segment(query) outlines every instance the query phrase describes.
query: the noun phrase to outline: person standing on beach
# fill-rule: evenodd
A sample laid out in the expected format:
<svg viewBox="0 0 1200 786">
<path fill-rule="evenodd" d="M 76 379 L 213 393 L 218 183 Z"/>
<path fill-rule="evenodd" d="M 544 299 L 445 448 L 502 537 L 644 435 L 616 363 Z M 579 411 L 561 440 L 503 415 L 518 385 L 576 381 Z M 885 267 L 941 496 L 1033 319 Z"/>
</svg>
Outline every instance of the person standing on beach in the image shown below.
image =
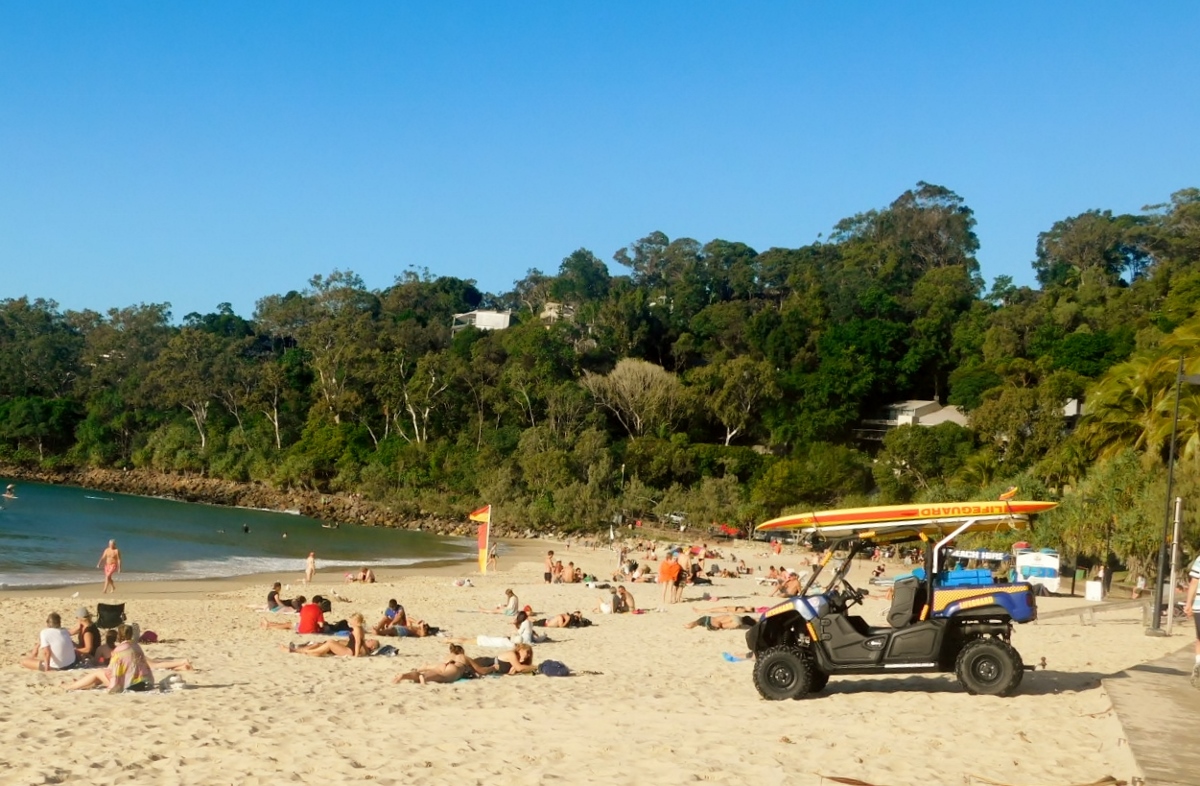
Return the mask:
<svg viewBox="0 0 1200 786">
<path fill-rule="evenodd" d="M 1190 580 L 1185 605 L 1186 614 L 1192 617 L 1196 628 L 1195 663 L 1191 675 L 1191 686 L 1200 690 L 1200 598 L 1197 591 L 1200 586 L 1200 555 L 1194 559 L 1189 572 Z M 1169 614 L 1174 612 L 1169 610 Z"/>
<path fill-rule="evenodd" d="M 310 584 L 314 577 L 316 568 L 315 559 L 315 552 L 310 552 L 306 560 L 305 577 L 305 583 Z"/>
<path fill-rule="evenodd" d="M 487 563 L 487 570 L 497 570 L 498 560 L 497 544 L 493 543 L 489 549 Z"/>
<path fill-rule="evenodd" d="M 102 594 L 115 593 L 114 575 L 121 572 L 121 554 L 114 540 L 109 540 L 107 548 L 103 552 L 97 564 L 97 568 L 103 567 L 105 580 Z"/>
<path fill-rule="evenodd" d="M 554 550 L 547 551 L 544 567 L 544 582 L 547 584 L 551 584 L 553 579 L 555 558 L 554 560 Z"/>
</svg>

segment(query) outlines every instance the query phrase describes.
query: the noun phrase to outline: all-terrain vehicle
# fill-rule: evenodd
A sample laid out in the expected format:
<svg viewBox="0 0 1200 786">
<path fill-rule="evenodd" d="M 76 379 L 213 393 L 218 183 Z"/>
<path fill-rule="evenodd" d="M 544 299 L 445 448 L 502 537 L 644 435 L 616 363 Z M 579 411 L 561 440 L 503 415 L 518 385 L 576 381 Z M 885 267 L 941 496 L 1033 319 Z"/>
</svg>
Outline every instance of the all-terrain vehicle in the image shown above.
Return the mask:
<svg viewBox="0 0 1200 786">
<path fill-rule="evenodd" d="M 1029 583 L 997 583 L 988 570 L 950 570 L 944 556 L 951 542 L 964 533 L 1026 527 L 1029 514 L 1005 512 L 885 521 L 821 526 L 807 513 L 808 526 L 791 526 L 833 536 L 825 556 L 798 596 L 767 610 L 746 633 L 746 642 L 755 656 L 754 683 L 761 696 L 769 700 L 798 699 L 822 690 L 835 675 L 953 672 L 970 694 L 1007 696 L 1019 687 L 1026 667 L 1010 642 L 1014 624 L 1036 619 L 1036 597 Z M 886 627 L 874 626 L 851 611 L 866 595 L 846 579 L 856 555 L 877 545 L 918 542 L 924 543 L 924 568 L 896 581 Z M 846 554 L 822 593 L 808 594 L 837 551 Z M 775 520 L 759 527 L 783 528 Z M 1054 503 L 1038 503 L 1043 510 Z"/>
</svg>

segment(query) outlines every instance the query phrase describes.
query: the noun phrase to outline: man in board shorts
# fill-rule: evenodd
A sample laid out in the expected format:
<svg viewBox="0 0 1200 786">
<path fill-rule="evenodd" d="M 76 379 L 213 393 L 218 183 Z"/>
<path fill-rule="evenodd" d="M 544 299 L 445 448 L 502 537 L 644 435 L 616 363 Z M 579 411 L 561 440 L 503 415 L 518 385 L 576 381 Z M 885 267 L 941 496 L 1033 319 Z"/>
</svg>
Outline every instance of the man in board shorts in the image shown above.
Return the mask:
<svg viewBox="0 0 1200 786">
<path fill-rule="evenodd" d="M 121 571 L 121 555 L 119 550 L 116 546 L 115 540 L 109 540 L 107 548 L 103 551 L 97 566 L 99 568 L 103 566 L 105 580 L 102 594 L 106 594 L 110 592 L 115 592 L 115 587 L 113 576 Z"/>
<path fill-rule="evenodd" d="M 546 584 L 552 583 L 554 568 L 554 550 L 549 550 L 545 560 L 545 565 L 544 580 Z"/>
<path fill-rule="evenodd" d="M 1191 677 L 1191 685 L 1200 691 L 1200 597 L 1197 592 L 1200 581 L 1200 555 L 1194 559 L 1189 572 L 1190 581 L 1185 604 L 1186 614 L 1194 619 L 1196 630 L 1197 640 L 1195 646 L 1195 662 Z"/>
</svg>

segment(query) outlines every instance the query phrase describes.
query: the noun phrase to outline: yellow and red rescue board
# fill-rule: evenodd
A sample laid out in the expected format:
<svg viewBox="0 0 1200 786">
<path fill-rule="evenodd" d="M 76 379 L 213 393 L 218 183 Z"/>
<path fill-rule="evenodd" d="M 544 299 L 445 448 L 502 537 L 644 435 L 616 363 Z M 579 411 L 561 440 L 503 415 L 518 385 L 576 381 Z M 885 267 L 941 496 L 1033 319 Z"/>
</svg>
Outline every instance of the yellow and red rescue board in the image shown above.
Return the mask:
<svg viewBox="0 0 1200 786">
<path fill-rule="evenodd" d="M 976 522 L 971 531 L 1022 529 L 1027 526 L 1029 516 L 1055 508 L 1058 503 L 1041 501 L 1003 500 L 999 501 L 909 504 L 826 510 L 822 511 L 794 513 L 770 520 L 757 526 L 756 530 L 762 532 L 802 529 L 827 534 L 850 534 L 869 529 L 882 531 L 902 529 L 923 530 L 941 530 L 957 526 L 967 521 Z"/>
</svg>

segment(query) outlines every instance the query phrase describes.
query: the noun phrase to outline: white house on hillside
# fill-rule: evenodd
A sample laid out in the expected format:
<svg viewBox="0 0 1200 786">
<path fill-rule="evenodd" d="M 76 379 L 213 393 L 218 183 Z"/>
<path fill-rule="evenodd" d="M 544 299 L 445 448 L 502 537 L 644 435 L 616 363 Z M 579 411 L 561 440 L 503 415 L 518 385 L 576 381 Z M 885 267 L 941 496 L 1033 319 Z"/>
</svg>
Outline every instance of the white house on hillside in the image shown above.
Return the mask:
<svg viewBox="0 0 1200 786">
<path fill-rule="evenodd" d="M 467 327 L 472 326 L 480 330 L 503 330 L 510 326 L 511 316 L 511 311 L 478 310 L 454 315 L 451 330 L 452 334 L 456 333 Z"/>
</svg>

